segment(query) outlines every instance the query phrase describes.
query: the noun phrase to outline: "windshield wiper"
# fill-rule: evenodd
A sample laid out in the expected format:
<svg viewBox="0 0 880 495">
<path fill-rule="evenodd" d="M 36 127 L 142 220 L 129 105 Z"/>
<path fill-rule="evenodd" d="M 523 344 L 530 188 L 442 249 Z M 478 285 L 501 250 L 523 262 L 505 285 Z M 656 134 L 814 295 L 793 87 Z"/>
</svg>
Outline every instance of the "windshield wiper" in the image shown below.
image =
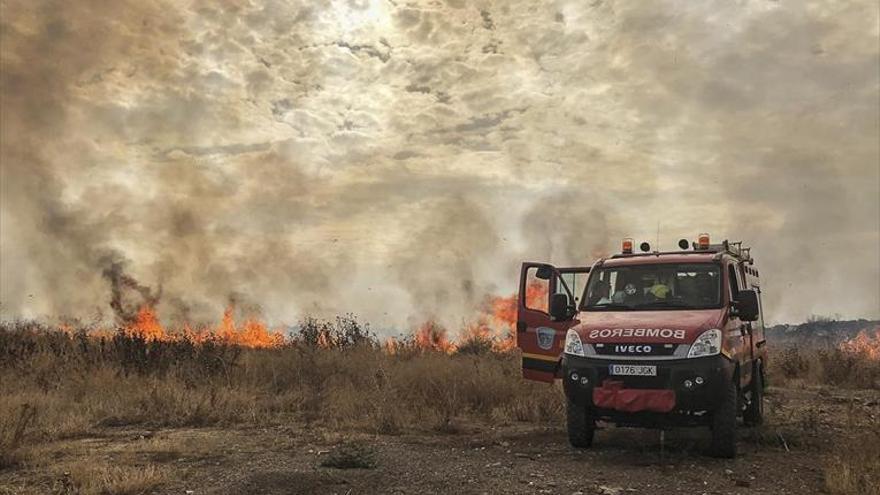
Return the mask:
<svg viewBox="0 0 880 495">
<path fill-rule="evenodd" d="M 692 306 L 687 304 L 679 302 L 673 301 L 654 301 L 646 303 L 640 304 L 636 306 L 637 308 L 648 307 L 660 307 L 683 308 L 689 308 Z"/>
<path fill-rule="evenodd" d="M 590 309 L 631 309 L 634 307 L 626 304 L 614 303 L 605 303 L 603 304 L 597 304 L 589 305 L 585 308 Z"/>
</svg>

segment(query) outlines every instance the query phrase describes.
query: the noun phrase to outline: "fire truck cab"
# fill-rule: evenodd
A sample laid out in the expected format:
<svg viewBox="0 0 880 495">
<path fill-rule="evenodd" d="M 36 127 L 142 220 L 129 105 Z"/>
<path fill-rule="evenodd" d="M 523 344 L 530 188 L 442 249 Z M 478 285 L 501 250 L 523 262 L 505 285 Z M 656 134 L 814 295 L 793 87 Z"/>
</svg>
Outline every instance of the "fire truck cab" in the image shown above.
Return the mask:
<svg viewBox="0 0 880 495">
<path fill-rule="evenodd" d="M 749 250 L 741 242 L 710 244 L 708 234 L 700 234 L 697 242 L 679 241 L 679 251 L 653 252 L 647 242 L 640 245 L 642 253 L 633 253 L 633 239 L 624 239 L 622 252 L 582 267 L 556 267 L 543 263 L 523 263 L 521 272 L 517 325 L 517 343 L 522 352 L 523 378 L 547 382 L 561 378 L 566 399 L 568 438 L 573 447 L 588 448 L 592 443 L 597 421 L 640 427 L 708 426 L 711 431 L 711 454 L 721 457 L 735 457 L 737 421 L 739 416 L 747 426 L 762 423 L 766 352 L 759 274 Z"/>
</svg>

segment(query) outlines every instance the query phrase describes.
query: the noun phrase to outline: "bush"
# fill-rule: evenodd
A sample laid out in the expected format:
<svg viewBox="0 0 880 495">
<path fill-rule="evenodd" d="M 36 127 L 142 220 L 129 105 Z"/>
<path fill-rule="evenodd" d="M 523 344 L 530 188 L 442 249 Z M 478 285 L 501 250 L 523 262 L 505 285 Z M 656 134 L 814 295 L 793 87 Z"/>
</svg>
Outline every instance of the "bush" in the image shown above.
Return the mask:
<svg viewBox="0 0 880 495">
<path fill-rule="evenodd" d="M 361 324 L 354 316 L 349 314 L 337 318 L 332 322 L 309 317 L 305 318 L 298 326 L 297 339 L 299 343 L 309 347 L 336 348 L 346 348 L 358 346 L 378 346 L 378 341 L 369 329 L 369 325 Z"/>
<path fill-rule="evenodd" d="M 327 467 L 339 469 L 371 469 L 376 467 L 375 451 L 367 446 L 359 444 L 342 444 L 334 449 L 325 456 L 319 464 L 323 467 Z"/>
</svg>

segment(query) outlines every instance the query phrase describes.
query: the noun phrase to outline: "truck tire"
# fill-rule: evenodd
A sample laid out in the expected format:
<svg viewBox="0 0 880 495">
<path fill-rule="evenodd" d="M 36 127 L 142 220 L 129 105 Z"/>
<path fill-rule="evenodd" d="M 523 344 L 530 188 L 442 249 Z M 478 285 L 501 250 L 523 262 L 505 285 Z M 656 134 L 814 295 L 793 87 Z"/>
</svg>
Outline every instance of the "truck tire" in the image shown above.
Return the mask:
<svg viewBox="0 0 880 495">
<path fill-rule="evenodd" d="M 586 407 L 579 406 L 570 401 L 567 401 L 566 414 L 566 422 L 569 441 L 572 446 L 578 448 L 587 448 L 591 447 L 594 435 L 595 427 L 595 422 L 588 412 Z"/>
<path fill-rule="evenodd" d="M 734 458 L 736 455 L 736 444 L 737 434 L 736 434 L 738 391 L 736 385 L 731 381 L 726 384 L 721 402 L 716 410 L 712 413 L 711 432 L 712 436 L 711 440 L 710 453 L 712 456 L 724 458 Z"/>
<path fill-rule="evenodd" d="M 751 399 L 743 413 L 744 424 L 751 426 L 756 426 L 763 423 L 764 410 L 763 383 L 762 369 L 760 365 L 756 367 L 750 387 Z"/>
</svg>

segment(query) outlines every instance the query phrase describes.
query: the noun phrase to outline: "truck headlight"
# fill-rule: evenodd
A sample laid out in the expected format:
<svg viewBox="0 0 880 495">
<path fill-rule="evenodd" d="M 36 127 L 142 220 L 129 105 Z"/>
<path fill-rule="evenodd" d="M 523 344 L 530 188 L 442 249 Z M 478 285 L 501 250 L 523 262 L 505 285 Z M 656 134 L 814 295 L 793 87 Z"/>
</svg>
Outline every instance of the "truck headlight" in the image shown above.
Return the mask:
<svg viewBox="0 0 880 495">
<path fill-rule="evenodd" d="M 584 349 L 583 345 L 577 332 L 573 329 L 569 329 L 567 333 L 566 338 L 564 349 L 565 353 L 574 355 L 579 356 L 585 356 Z"/>
<path fill-rule="evenodd" d="M 689 358 L 708 356 L 715 355 L 719 353 L 721 349 L 722 332 L 718 329 L 711 329 L 702 333 L 691 346 L 687 356 Z"/>
</svg>

